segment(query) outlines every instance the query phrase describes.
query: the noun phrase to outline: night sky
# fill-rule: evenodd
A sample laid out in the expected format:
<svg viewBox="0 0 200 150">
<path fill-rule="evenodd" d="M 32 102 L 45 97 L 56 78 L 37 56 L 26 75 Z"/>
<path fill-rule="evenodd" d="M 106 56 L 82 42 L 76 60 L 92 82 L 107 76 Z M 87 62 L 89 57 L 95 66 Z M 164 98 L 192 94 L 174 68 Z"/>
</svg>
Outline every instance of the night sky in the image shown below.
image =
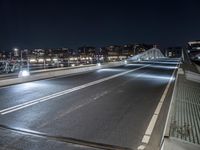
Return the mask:
<svg viewBox="0 0 200 150">
<path fill-rule="evenodd" d="M 90 1 L 84 0 L 74 1 L 66 0 L 47 0 L 0 0 L 0 50 L 6 50 L 14 48 L 12 47 L 25 48 L 46 48 L 67 47 L 76 48 L 80 46 L 87 45 L 99 47 L 114 44 L 119 45 L 129 43 L 155 43 L 161 46 L 159 47 L 178 46 L 185 46 L 187 41 L 200 39 L 200 3 L 196 0 L 175 0 L 171 1 L 159 0 L 134 0 L 130 1 L 124 0 L 119 1 L 115 0 L 94 0 Z"/>
</svg>

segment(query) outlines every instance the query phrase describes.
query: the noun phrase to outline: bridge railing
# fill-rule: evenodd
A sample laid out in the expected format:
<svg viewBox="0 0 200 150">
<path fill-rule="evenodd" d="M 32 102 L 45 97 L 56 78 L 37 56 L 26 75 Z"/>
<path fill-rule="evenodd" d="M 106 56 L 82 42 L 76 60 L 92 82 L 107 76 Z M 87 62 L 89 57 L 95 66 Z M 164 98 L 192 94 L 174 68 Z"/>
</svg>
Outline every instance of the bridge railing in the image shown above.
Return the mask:
<svg viewBox="0 0 200 150">
<path fill-rule="evenodd" d="M 160 50 L 156 48 L 152 48 L 148 50 L 139 54 L 129 58 L 128 60 L 131 61 L 138 61 L 147 60 L 151 60 L 155 59 L 164 58 L 164 56 Z"/>
</svg>

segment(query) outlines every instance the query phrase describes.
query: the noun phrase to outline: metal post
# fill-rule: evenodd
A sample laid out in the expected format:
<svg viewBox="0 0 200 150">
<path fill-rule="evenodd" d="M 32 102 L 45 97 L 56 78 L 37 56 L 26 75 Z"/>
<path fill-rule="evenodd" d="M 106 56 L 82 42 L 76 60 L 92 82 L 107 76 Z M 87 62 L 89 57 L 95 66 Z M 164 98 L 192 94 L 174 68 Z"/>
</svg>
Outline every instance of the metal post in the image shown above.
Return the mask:
<svg viewBox="0 0 200 150">
<path fill-rule="evenodd" d="M 22 49 L 20 52 L 20 70 L 22 70 Z"/>
</svg>

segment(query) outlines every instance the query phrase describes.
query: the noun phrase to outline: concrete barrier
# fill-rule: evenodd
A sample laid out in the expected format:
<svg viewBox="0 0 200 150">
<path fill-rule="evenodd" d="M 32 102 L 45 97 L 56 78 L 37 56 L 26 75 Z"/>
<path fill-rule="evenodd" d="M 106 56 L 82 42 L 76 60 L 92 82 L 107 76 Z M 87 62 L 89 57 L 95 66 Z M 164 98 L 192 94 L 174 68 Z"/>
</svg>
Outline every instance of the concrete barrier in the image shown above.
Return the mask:
<svg viewBox="0 0 200 150">
<path fill-rule="evenodd" d="M 124 64 L 124 62 L 114 62 L 110 63 L 104 64 L 100 66 L 95 65 L 91 65 L 86 67 L 77 67 L 62 69 L 54 69 L 50 70 L 48 69 L 44 71 L 44 70 L 35 74 L 31 75 L 27 77 L 15 78 L 10 79 L 0 80 L 0 86 L 6 86 L 16 84 L 28 82 L 33 81 L 44 79 L 56 77 L 61 76 L 67 75 L 71 75 L 80 73 L 87 72 L 94 70 L 100 69 L 103 68 L 119 66 Z"/>
<path fill-rule="evenodd" d="M 97 66 L 94 64 L 90 64 L 88 65 L 78 66 L 70 67 L 66 67 L 54 68 L 44 69 L 38 70 L 34 70 L 30 71 L 30 75 L 31 73 L 32 75 L 38 73 L 48 72 L 62 70 L 67 70 L 76 68 L 80 68 L 92 66 Z M 8 78 L 12 79 L 10 78 L 16 78 L 18 76 L 19 72 L 14 72 L 16 73 L 2 74 L 0 76 L 0 80 L 10 79 Z"/>
<path fill-rule="evenodd" d="M 195 65 L 196 69 L 197 67 L 198 73 L 200 73 L 200 66 L 199 65 Z"/>
<path fill-rule="evenodd" d="M 52 71 L 65 70 L 73 69 L 78 68 L 88 67 L 93 66 L 97 66 L 94 64 L 88 64 L 90 65 L 77 66 L 71 67 L 67 67 L 53 68 L 48 69 L 36 70 L 30 71 L 31 73 L 35 73 L 48 72 Z"/>
</svg>

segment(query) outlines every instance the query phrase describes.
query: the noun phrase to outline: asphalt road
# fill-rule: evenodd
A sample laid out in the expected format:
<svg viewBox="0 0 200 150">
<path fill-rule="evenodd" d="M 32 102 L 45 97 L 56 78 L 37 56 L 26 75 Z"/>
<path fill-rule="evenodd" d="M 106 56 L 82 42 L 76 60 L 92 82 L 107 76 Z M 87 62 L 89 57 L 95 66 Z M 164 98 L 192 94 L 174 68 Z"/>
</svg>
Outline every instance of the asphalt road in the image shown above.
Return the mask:
<svg viewBox="0 0 200 150">
<path fill-rule="evenodd" d="M 136 149 L 141 143 L 143 137 L 155 110 L 168 83 L 178 61 L 165 60 L 165 61 L 135 64 L 128 64 L 124 66 L 102 69 L 82 74 L 32 82 L 16 85 L 0 88 L 0 125 L 7 128 L 17 130 L 33 133 L 57 137 L 73 138 L 73 140 L 83 140 L 87 142 L 91 142 L 107 144 L 124 148 Z M 16 141 L 20 143 L 20 140 Z"/>
</svg>

